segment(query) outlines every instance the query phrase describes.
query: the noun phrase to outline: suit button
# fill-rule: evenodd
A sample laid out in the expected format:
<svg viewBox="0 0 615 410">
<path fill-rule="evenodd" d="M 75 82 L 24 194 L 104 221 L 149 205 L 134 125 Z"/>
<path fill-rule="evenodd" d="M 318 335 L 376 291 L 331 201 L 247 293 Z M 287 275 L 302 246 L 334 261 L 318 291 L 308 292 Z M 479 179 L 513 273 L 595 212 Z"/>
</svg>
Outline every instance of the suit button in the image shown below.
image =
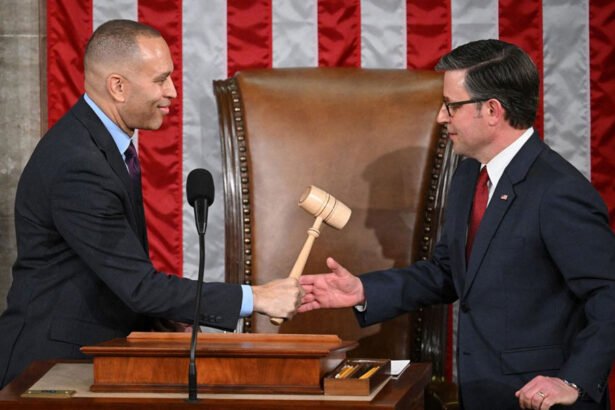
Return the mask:
<svg viewBox="0 0 615 410">
<path fill-rule="evenodd" d="M 215 320 L 216 322 L 220 322 L 222 319 L 222 317 L 220 316 L 216 316 Z"/>
<path fill-rule="evenodd" d="M 470 308 L 467 303 L 463 302 L 460 304 L 460 308 L 463 313 L 466 313 L 470 311 Z"/>
</svg>

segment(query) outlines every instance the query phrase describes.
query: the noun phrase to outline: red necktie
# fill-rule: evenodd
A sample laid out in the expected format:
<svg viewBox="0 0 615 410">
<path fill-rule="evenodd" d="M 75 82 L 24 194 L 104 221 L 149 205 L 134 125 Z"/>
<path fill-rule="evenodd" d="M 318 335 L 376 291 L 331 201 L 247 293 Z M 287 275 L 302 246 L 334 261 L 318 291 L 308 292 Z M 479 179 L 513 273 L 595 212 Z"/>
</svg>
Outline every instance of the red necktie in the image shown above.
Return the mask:
<svg viewBox="0 0 615 410">
<path fill-rule="evenodd" d="M 481 170 L 476 184 L 470 220 L 468 228 L 466 247 L 466 261 L 468 261 L 470 256 L 472 247 L 475 237 L 477 231 L 487 206 L 489 194 L 488 184 L 489 178 L 486 166 L 484 166 Z"/>
</svg>

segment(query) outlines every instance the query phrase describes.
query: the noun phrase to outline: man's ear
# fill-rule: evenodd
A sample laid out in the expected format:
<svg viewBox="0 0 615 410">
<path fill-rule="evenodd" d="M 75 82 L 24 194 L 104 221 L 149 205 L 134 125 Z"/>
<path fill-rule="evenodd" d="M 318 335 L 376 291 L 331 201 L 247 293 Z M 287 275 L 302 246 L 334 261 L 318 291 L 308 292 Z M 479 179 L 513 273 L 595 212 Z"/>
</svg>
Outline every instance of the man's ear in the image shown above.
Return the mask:
<svg viewBox="0 0 615 410">
<path fill-rule="evenodd" d="M 108 76 L 106 81 L 107 89 L 112 98 L 117 102 L 125 102 L 127 89 L 126 88 L 126 79 L 120 74 L 113 73 Z"/>
<path fill-rule="evenodd" d="M 505 111 L 502 105 L 499 100 L 493 98 L 485 102 L 488 113 L 489 121 L 490 124 L 495 124 L 499 122 L 504 121 Z"/>
</svg>

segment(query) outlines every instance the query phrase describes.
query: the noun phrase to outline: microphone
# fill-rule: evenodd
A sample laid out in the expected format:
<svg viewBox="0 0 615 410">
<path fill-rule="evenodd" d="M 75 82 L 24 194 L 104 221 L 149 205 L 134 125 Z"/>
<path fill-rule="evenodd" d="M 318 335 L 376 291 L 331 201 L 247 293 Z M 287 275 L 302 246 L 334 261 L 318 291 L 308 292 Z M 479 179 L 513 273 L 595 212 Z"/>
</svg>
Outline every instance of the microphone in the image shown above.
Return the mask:
<svg viewBox="0 0 615 410">
<path fill-rule="evenodd" d="M 212 176 L 210 172 L 204 169 L 194 169 L 189 173 L 186 184 L 187 198 L 189 205 L 194 207 L 195 221 L 198 234 L 201 235 L 205 233 L 207 222 L 207 215 L 208 207 L 212 205 L 214 201 L 214 185 Z"/>
<path fill-rule="evenodd" d="M 206 232 L 208 208 L 214 201 L 214 188 L 213 179 L 211 173 L 204 169 L 195 169 L 190 172 L 187 179 L 186 186 L 187 199 L 190 206 L 194 207 L 195 222 L 199 240 L 199 264 L 195 310 L 190 349 L 189 373 L 188 376 L 189 381 L 188 390 L 189 394 L 188 401 L 193 403 L 197 402 L 197 383 L 196 354 L 197 334 L 199 326 L 201 291 L 203 282 L 205 258 L 204 245 L 204 237 Z"/>
</svg>

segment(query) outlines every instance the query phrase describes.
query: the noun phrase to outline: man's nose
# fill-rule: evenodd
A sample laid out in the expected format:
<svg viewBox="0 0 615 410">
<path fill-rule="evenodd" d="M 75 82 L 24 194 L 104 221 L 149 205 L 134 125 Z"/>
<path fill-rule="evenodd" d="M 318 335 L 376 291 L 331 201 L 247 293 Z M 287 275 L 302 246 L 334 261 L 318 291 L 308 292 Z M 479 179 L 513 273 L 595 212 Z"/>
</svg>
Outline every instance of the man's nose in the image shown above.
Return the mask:
<svg viewBox="0 0 615 410">
<path fill-rule="evenodd" d="M 177 92 L 172 79 L 171 80 L 171 76 L 168 76 L 167 79 L 165 86 L 165 96 L 169 98 L 176 98 L 177 96 Z"/>
<path fill-rule="evenodd" d="M 445 103 L 442 103 L 436 119 L 438 123 L 442 125 L 446 124 L 450 121 L 450 117 L 448 113 L 444 104 Z"/>
</svg>

